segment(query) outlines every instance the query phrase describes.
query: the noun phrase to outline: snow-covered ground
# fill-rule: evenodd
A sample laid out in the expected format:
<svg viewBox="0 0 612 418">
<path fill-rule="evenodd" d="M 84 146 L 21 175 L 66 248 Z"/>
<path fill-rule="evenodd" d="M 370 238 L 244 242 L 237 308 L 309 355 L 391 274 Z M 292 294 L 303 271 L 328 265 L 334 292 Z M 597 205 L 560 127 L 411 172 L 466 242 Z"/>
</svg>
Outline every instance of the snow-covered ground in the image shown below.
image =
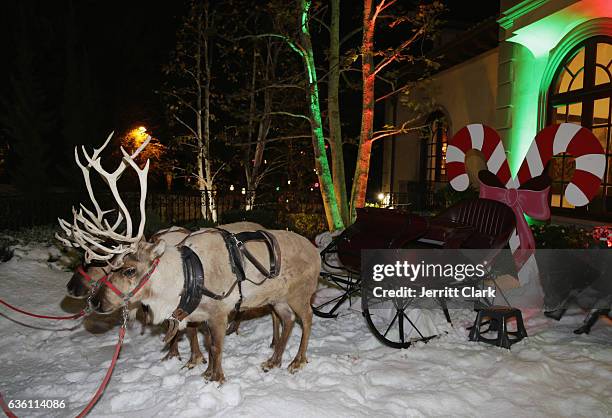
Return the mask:
<svg viewBox="0 0 612 418">
<path fill-rule="evenodd" d="M 160 330 L 151 327 L 141 336 L 139 324 L 129 330 L 120 359 L 107 390 L 90 415 L 97 417 L 172 417 L 235 416 L 269 417 L 498 416 L 612 416 L 612 325 L 601 320 L 589 335 L 576 336 L 571 332 L 583 319 L 581 312 L 566 316 L 559 324 L 540 315 L 527 321 L 529 338 L 513 346 L 512 351 L 467 341 L 466 329 L 475 316 L 469 311 L 454 312 L 455 327 L 446 334 L 425 344 L 420 343 L 406 350 L 396 350 L 381 345 L 369 331 L 359 312 L 346 310 L 339 319 L 315 319 L 308 355 L 310 363 L 296 375 L 290 375 L 284 367 L 265 374 L 259 366 L 270 354 L 271 327 L 269 317 L 242 322 L 240 334 L 227 337 L 224 356 L 225 385 L 206 383 L 201 376 L 204 366 L 189 370 L 180 368 L 189 356 L 187 341 L 181 341 L 182 360 L 159 361 L 163 356 Z M 74 416 L 83 408 L 97 388 L 107 369 L 117 337 L 117 328 L 93 318 L 82 324 L 77 321 L 47 321 L 28 318 L 0 306 L 0 390 L 5 400 L 65 398 L 68 407 L 62 410 L 15 410 L 18 416 Z M 30 244 L 17 251 L 12 259 L 0 265 L 0 298 L 32 311 L 60 314 L 77 309 L 63 294 L 70 274 L 48 260 L 49 253 L 57 254 L 56 248 Z M 284 359 L 285 368 L 298 348 L 300 329 L 296 326 Z"/>
</svg>

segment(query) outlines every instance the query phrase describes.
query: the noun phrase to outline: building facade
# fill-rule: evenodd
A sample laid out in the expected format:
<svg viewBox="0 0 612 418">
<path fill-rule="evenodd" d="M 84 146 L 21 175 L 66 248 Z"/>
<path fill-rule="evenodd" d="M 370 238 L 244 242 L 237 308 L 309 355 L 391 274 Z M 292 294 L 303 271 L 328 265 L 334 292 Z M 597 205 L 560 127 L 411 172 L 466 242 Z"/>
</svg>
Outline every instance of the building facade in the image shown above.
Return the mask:
<svg viewBox="0 0 612 418">
<path fill-rule="evenodd" d="M 500 15 L 495 21 L 484 22 L 459 37 L 447 50 L 450 58 L 462 49 L 473 50 L 459 59 L 451 59 L 419 89 L 413 89 L 409 102 L 430 100 L 433 106 L 430 114 L 415 119 L 414 130 L 386 141 L 384 145 L 383 170 L 383 193 L 399 196 L 417 191 L 420 196 L 446 188 L 444 161 L 446 142 L 456 132 L 469 123 L 482 123 L 494 127 L 502 137 L 512 172 L 516 173 L 536 133 L 549 124 L 565 122 L 577 123 L 591 129 L 600 142 L 607 156 L 606 172 L 597 196 L 587 207 L 575 208 L 563 197 L 564 190 L 573 175 L 574 163 L 570 155 L 556 156 L 546 169 L 553 180 L 551 203 L 554 213 L 578 218 L 612 220 L 612 0 L 501 0 Z M 411 110 L 396 101 L 387 103 L 387 120 L 400 124 L 415 117 Z M 473 186 L 477 188 L 476 175 L 485 165 L 480 153 L 467 154 L 467 168 Z M 474 40 L 483 37 L 485 30 L 496 31 L 497 42 L 479 46 Z"/>
</svg>

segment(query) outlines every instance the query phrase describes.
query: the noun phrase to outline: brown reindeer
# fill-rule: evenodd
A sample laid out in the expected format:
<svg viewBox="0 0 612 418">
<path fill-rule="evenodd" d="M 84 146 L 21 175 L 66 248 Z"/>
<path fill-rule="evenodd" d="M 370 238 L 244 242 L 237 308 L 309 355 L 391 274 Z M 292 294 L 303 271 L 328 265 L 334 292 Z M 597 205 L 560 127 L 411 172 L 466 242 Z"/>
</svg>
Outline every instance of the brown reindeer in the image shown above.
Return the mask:
<svg viewBox="0 0 612 418">
<path fill-rule="evenodd" d="M 110 277 L 117 276 L 118 272 L 125 278 L 129 278 L 136 270 L 131 264 L 126 264 L 138 259 L 138 254 L 144 249 L 151 247 L 169 249 L 168 253 L 172 253 L 172 246 L 159 236 L 157 241 L 149 243 L 144 240 L 143 235 L 146 218 L 145 207 L 147 186 L 146 181 L 149 164 L 148 160 L 142 170 L 133 160 L 149 142 L 149 137 L 131 156 L 122 147 L 123 158 L 117 169 L 111 173 L 102 168 L 99 155 L 109 142 L 111 137 L 109 136 L 105 143 L 90 156 L 83 147 L 82 152 L 86 160 L 85 165 L 80 161 L 78 149 L 75 149 L 75 159 L 83 174 L 88 192 L 94 207 L 93 212 L 82 205 L 78 211 L 73 209 L 73 223 L 60 219 L 60 225 L 65 235 L 56 234 L 57 238 L 67 246 L 85 249 L 85 262 L 89 263 L 94 260 L 106 262 L 111 271 Z M 137 172 L 140 188 L 140 220 L 138 228 L 134 230 L 130 214 L 118 191 L 117 180 L 129 165 Z M 103 211 L 95 198 L 90 179 L 90 168 L 100 174 L 109 187 L 119 209 L 115 221 L 110 221 L 104 217 L 111 211 Z M 204 361 L 197 343 L 197 333 L 195 326 L 205 320 L 194 317 L 181 321 L 181 329 L 187 328 L 192 348 L 192 355 L 188 367 Z M 124 297 L 121 301 L 133 308 L 141 299 Z M 242 223 L 236 229 L 228 228 L 235 231 L 256 228 L 260 225 Z M 155 323 L 161 322 L 157 309 L 150 309 L 149 313 Z M 213 347 L 210 352 L 214 352 L 220 338 L 212 335 Z M 171 296 L 175 289 L 166 291 L 156 286 L 157 291 Z M 228 310 L 223 321 L 223 335 L 231 310 Z M 178 352 L 175 341 L 171 350 L 170 355 Z M 181 284 L 177 294 L 179 299 L 184 290 Z M 174 277 L 176 283 L 182 282 L 182 275 Z M 273 314 L 275 336 L 277 333 L 277 322 Z M 159 272 L 165 268 L 160 266 Z"/>
<path fill-rule="evenodd" d="M 290 231 L 268 231 L 277 241 L 281 251 L 279 277 L 268 279 L 250 262 L 244 264 L 247 280 L 242 283 L 242 309 L 250 309 L 271 305 L 281 321 L 283 331 L 271 357 L 261 365 L 265 371 L 281 365 L 282 356 L 296 316 L 301 320 L 303 329 L 299 350 L 289 367 L 290 372 L 298 371 L 307 361 L 306 353 L 312 320 L 310 300 L 316 288 L 320 267 L 320 259 L 317 249 L 305 238 Z M 212 293 L 227 296 L 219 300 L 204 296 L 198 307 L 180 322 L 181 329 L 189 322 L 206 322 L 211 334 L 210 363 L 203 377 L 209 380 L 223 382 L 224 376 L 221 364 L 223 344 L 228 317 L 240 299 L 238 288 L 234 285 L 236 278 L 232 270 L 225 242 L 220 234 L 213 231 L 189 235 L 181 244 L 190 248 L 201 258 L 204 271 L 204 286 Z M 156 244 L 141 242 L 136 252 L 125 255 L 121 268 L 112 273 L 108 280 L 121 292 L 126 293 L 135 288 L 145 275 L 151 270 L 154 260 L 159 260 L 159 264 L 141 290 L 132 297 L 131 301 L 139 301 L 149 306 L 153 323 L 160 323 L 170 317 L 178 305 L 183 287 L 182 270 L 182 261 L 179 247 L 168 246 L 162 240 Z M 124 301 L 106 286 L 98 295 L 96 306 L 99 312 L 109 312 L 121 307 Z M 269 258 L 267 246 L 260 242 L 248 242 L 247 248 L 262 265 Z"/>
</svg>

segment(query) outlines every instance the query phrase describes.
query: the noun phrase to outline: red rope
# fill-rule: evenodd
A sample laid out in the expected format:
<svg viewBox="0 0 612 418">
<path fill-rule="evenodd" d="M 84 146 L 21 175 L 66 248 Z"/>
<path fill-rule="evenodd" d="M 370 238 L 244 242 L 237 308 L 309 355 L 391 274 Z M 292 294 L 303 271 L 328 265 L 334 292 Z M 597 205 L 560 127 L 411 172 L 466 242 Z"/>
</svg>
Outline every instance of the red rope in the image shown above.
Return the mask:
<svg viewBox="0 0 612 418">
<path fill-rule="evenodd" d="M 0 299 L 0 304 L 4 305 L 9 308 L 17 312 L 33 317 L 38 318 L 58 320 L 65 320 L 76 319 L 82 317 L 86 312 L 82 310 L 76 314 L 68 316 L 53 316 L 34 314 L 18 308 Z"/>
<path fill-rule="evenodd" d="M 4 400 L 1 393 L 0 394 L 0 406 L 1 408 L 8 418 L 17 418 L 17 416 L 11 412 Z"/>
<path fill-rule="evenodd" d="M 126 330 L 125 326 L 121 326 L 119 333 L 119 339 L 116 346 L 112 361 L 106 374 L 103 380 L 91 401 L 88 404 L 76 418 L 81 418 L 87 415 L 96 403 L 104 391 L 110 379 L 120 353 L 122 345 Z"/>
<path fill-rule="evenodd" d="M 110 365 L 105 376 L 98 389 L 91 400 L 76 418 L 81 418 L 86 416 L 97 402 L 103 393 L 111 377 L 120 353 L 126 330 L 124 324 L 120 329 L 119 334 L 119 338 L 115 348 L 115 351 Z M 0 406 L 8 418 L 18 418 L 15 414 L 11 412 L 4 400 L 0 392 Z"/>
</svg>

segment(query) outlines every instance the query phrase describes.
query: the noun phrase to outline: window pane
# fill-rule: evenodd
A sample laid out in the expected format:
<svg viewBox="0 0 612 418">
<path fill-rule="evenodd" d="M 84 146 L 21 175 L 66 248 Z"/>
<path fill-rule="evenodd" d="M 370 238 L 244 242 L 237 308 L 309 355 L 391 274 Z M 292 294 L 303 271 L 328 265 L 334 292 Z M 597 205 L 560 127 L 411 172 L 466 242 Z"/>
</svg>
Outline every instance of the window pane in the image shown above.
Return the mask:
<svg viewBox="0 0 612 418">
<path fill-rule="evenodd" d="M 582 108 L 582 103 L 580 102 L 578 103 L 574 103 L 569 105 L 568 114 L 566 120 L 568 122 L 579 124 L 581 124 Z"/>
<path fill-rule="evenodd" d="M 610 76 L 609 72 L 612 70 L 611 66 L 612 62 L 612 45 L 607 43 L 597 43 L 596 60 L 597 65 L 596 72 L 595 84 L 597 85 L 610 82 Z"/>
<path fill-rule="evenodd" d="M 600 99 L 594 101 L 593 122 L 593 126 L 609 125 L 610 121 L 610 97 L 606 98 Z"/>
<path fill-rule="evenodd" d="M 599 128 L 593 128 L 592 132 L 598 139 L 604 151 L 605 152 L 607 148 L 608 136 L 609 127 L 601 127 Z"/>
<path fill-rule="evenodd" d="M 597 65 L 595 71 L 595 85 L 605 84 L 610 83 L 611 79 L 610 78 L 609 70 L 605 68 L 602 66 Z"/>
<path fill-rule="evenodd" d="M 551 118 L 551 124 L 560 123 L 566 122 L 567 106 L 563 105 L 564 106 L 560 106 L 553 108 Z"/>
<path fill-rule="evenodd" d="M 584 48 L 581 48 L 576 55 L 565 64 L 561 73 L 558 78 L 556 92 L 559 93 L 581 89 L 583 86 Z"/>
</svg>

